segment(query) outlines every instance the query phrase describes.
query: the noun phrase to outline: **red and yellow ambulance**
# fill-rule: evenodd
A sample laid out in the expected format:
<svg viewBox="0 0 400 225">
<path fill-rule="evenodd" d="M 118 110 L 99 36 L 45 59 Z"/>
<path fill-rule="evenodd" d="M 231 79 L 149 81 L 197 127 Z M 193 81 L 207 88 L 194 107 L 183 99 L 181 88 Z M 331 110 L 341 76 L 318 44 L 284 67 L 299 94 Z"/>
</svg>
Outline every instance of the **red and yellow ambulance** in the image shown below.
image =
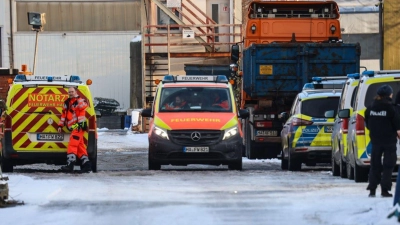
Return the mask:
<svg viewBox="0 0 400 225">
<path fill-rule="evenodd" d="M 65 164 L 70 131 L 65 127 L 62 133 L 57 133 L 58 123 L 61 116 L 63 103 L 68 97 L 68 87 L 77 87 L 79 96 L 87 100 L 88 106 L 86 114 L 89 129 L 84 136 L 88 154 L 91 162 L 93 171 L 97 172 L 97 138 L 96 115 L 89 86 L 92 80 L 88 80 L 85 84 L 81 81 L 79 76 L 73 75 L 48 76 L 32 75 L 24 75 L 20 74 L 10 81 L 11 85 L 7 98 L 6 104 L 6 108 L 3 115 L 4 125 L 1 129 L 4 135 L 1 139 L 1 164 L 3 172 L 13 172 L 13 167 L 19 165 L 39 163 L 43 163 L 61 165 Z"/>
<path fill-rule="evenodd" d="M 180 165 L 197 164 L 228 165 L 229 169 L 242 170 L 242 155 L 243 147 L 242 132 L 239 118 L 246 118 L 248 114 L 247 110 L 238 110 L 237 103 L 234 97 L 232 87 L 227 78 L 223 75 L 213 76 L 177 76 L 167 75 L 157 86 L 153 104 L 151 109 L 146 109 L 142 111 L 142 117 L 151 117 L 149 133 L 149 170 L 157 170 L 161 169 L 161 165 Z"/>
</svg>

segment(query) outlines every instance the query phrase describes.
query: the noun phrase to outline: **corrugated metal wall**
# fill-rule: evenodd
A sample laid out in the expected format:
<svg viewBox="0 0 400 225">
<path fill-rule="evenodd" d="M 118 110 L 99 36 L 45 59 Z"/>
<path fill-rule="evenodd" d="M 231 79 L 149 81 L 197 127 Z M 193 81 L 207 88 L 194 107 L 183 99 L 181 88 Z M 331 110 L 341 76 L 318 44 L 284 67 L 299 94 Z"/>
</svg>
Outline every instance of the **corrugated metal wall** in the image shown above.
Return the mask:
<svg viewBox="0 0 400 225">
<path fill-rule="evenodd" d="M 384 69 L 389 70 L 400 69 L 400 16 L 399 18 L 400 12 L 400 0 L 384 0 L 384 23 L 383 27 L 384 31 L 384 58 L 383 65 Z"/>
<path fill-rule="evenodd" d="M 83 80 L 92 79 L 93 83 L 91 87 L 93 97 L 99 97 L 112 98 L 118 101 L 123 109 L 129 108 L 130 104 L 130 41 L 140 32 L 100 33 L 70 33 L 66 32 L 64 36 L 63 33 L 39 33 L 38 53 L 35 74 L 51 75 L 74 74 L 80 75 Z M 14 38 L 15 52 L 15 64 L 19 69 L 21 64 L 27 64 L 31 72 L 33 69 L 33 63 L 35 43 L 35 32 L 25 33 L 20 32 L 15 34 Z"/>
<path fill-rule="evenodd" d="M 53 1 L 17 1 L 17 31 L 27 31 L 31 30 L 31 26 L 28 25 L 27 12 L 37 12 L 46 14 L 46 24 L 43 29 L 46 31 L 119 31 L 140 30 L 141 25 L 140 14 L 140 0 L 96 2 L 88 1 L 71 2 Z"/>
</svg>

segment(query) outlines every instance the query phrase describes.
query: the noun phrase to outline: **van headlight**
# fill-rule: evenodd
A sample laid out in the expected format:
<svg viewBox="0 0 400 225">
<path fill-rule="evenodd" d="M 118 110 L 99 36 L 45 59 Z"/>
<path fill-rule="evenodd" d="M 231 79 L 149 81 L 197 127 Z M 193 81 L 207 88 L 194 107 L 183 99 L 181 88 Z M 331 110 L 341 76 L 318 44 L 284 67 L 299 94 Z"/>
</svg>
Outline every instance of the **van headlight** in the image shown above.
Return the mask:
<svg viewBox="0 0 400 225">
<path fill-rule="evenodd" d="M 168 136 L 167 131 L 163 129 L 156 126 L 155 125 L 154 132 L 156 135 L 168 140 L 169 140 Z"/>
<path fill-rule="evenodd" d="M 236 125 L 235 127 L 227 129 L 226 129 L 224 134 L 223 139 L 224 140 L 228 139 L 238 134 L 238 128 Z"/>
</svg>

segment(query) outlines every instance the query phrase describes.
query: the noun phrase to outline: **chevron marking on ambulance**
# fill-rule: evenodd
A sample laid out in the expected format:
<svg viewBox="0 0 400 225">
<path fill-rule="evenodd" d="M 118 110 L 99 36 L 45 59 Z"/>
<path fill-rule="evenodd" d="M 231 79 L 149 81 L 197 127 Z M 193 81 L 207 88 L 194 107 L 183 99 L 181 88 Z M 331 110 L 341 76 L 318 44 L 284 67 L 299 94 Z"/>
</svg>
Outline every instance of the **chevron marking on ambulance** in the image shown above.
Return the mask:
<svg viewBox="0 0 400 225">
<path fill-rule="evenodd" d="M 39 101 L 44 99 L 37 97 L 42 95 L 49 99 L 55 99 L 47 96 L 54 95 L 61 95 L 64 97 L 56 98 L 59 102 L 53 104 L 59 105 L 62 99 L 64 101 L 68 96 L 67 91 L 63 89 L 52 89 L 59 92 L 55 92 L 48 88 L 27 88 L 19 91 L 14 97 L 12 106 L 14 109 L 10 114 L 13 121 L 12 129 L 13 131 L 12 136 L 12 141 L 13 145 L 16 150 L 22 150 L 24 149 L 29 150 L 38 149 L 42 150 L 51 149 L 66 149 L 69 142 L 32 142 L 26 133 L 39 133 L 48 130 L 56 131 L 57 127 L 57 122 L 49 125 L 46 121 L 50 118 L 58 122 L 61 111 L 61 107 L 46 107 L 38 106 L 29 107 L 29 100 Z M 33 112 L 49 112 L 49 114 L 31 113 Z M 84 143 L 88 143 L 86 139 Z M 30 95 L 32 95 L 30 100 L 29 98 Z"/>
</svg>

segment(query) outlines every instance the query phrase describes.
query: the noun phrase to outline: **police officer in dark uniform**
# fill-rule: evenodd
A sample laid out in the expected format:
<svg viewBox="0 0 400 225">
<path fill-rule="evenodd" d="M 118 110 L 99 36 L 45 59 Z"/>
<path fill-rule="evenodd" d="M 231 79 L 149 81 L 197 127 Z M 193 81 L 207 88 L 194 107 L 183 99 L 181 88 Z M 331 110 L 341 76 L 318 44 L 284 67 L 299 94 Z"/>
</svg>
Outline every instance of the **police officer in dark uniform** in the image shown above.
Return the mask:
<svg viewBox="0 0 400 225">
<path fill-rule="evenodd" d="M 382 85 L 378 90 L 375 98 L 371 106 L 368 106 L 365 112 L 365 119 L 366 125 L 370 132 L 370 137 L 372 146 L 371 161 L 369 175 L 369 184 L 367 188 L 370 192 L 369 197 L 375 197 L 376 189 L 379 183 L 380 184 L 382 197 L 392 197 L 392 193 L 389 193 L 392 185 L 391 176 L 397 160 L 396 150 L 397 138 L 400 137 L 400 117 L 395 110 L 391 102 L 393 94 L 393 89 L 388 85 Z M 383 157 L 383 165 L 382 162 L 382 155 Z"/>
</svg>

